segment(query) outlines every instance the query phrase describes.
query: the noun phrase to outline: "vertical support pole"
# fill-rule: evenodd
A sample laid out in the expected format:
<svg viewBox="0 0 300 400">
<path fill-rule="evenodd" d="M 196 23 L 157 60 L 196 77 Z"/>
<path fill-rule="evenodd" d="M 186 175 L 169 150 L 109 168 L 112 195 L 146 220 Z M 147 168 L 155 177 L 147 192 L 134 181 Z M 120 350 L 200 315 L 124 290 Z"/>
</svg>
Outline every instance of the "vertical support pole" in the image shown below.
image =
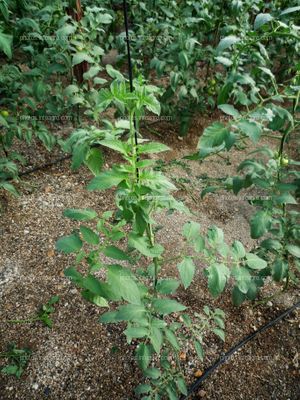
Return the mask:
<svg viewBox="0 0 300 400">
<path fill-rule="evenodd" d="M 134 91 L 133 84 L 133 74 L 132 63 L 130 45 L 129 29 L 128 12 L 128 8 L 127 1 L 123 0 L 124 21 L 125 25 L 126 40 L 127 48 L 128 69 L 130 86 L 130 91 L 132 92 Z M 137 128 L 136 120 L 134 120 L 135 136 L 134 134 L 135 140 L 135 144 L 137 147 L 138 143 Z M 139 178 L 139 171 L 137 167 L 136 171 L 137 179 Z"/>
</svg>

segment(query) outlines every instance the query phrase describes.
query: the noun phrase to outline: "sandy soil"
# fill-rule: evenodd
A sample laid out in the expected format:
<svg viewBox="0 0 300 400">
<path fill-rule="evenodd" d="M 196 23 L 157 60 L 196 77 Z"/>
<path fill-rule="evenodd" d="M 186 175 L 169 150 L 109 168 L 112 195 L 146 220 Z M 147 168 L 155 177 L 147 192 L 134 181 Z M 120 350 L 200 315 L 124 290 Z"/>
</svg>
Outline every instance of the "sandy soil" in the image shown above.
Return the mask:
<svg viewBox="0 0 300 400">
<path fill-rule="evenodd" d="M 71 172 L 69 160 L 60 164 L 25 177 L 19 187 L 23 194 L 18 198 L 8 198 L 3 202 L 0 231 L 1 235 L 0 266 L 0 351 L 4 351 L 8 342 L 16 342 L 20 347 L 29 346 L 33 353 L 22 379 L 0 375 L 0 400 L 38 400 L 42 399 L 63 400 L 109 400 L 134 399 L 133 388 L 140 382 L 141 376 L 134 359 L 134 346 L 128 346 L 122 332 L 122 326 L 105 326 L 98 323 L 98 319 L 103 310 L 84 301 L 79 292 L 64 276 L 63 270 L 72 263 L 72 257 L 59 254 L 54 251 L 55 242 L 59 237 L 72 231 L 77 225 L 61 216 L 65 208 L 92 208 L 100 212 L 113 208 L 113 192 L 89 192 L 84 189 L 92 176 L 83 168 L 76 172 Z M 243 399 L 247 400 L 258 399 L 296 400 L 300 398 L 299 368 L 300 312 L 299 310 L 249 344 L 208 379 L 194 398 L 234 400 Z M 236 239 L 241 240 L 249 249 L 255 244 L 249 235 L 248 224 L 252 209 L 243 194 L 237 197 L 223 193 L 210 195 L 201 200 L 200 192 L 207 182 L 206 175 L 214 178 L 231 174 L 244 155 L 240 152 L 232 151 L 230 165 L 220 158 L 211 158 L 201 164 L 194 161 L 185 161 L 190 171 L 175 163 L 164 167 L 165 173 L 178 184 L 179 190 L 176 196 L 185 201 L 204 230 L 211 225 L 217 225 L 223 229 L 228 243 Z M 195 370 L 205 370 L 221 353 L 226 351 L 242 338 L 279 314 L 297 301 L 297 290 L 293 289 L 265 305 L 254 308 L 248 303 L 236 308 L 232 306 L 229 289 L 218 300 L 212 300 L 207 291 L 207 284 L 199 265 L 195 282 L 186 292 L 180 289 L 176 297 L 195 311 L 200 311 L 205 304 L 222 308 L 226 313 L 226 341 L 224 345 L 217 337 L 208 336 L 205 346 L 207 356 L 204 363 L 199 362 L 190 348 L 184 349 L 188 357 L 183 363 L 188 381 L 193 382 Z M 177 212 L 171 215 L 160 214 L 158 220 L 163 227 L 158 234 L 158 238 L 165 245 L 167 254 L 174 254 L 181 240 L 181 228 L 190 218 Z M 195 151 L 195 139 L 210 121 L 203 119 L 195 122 L 192 135 L 183 142 L 178 140 L 175 135 L 165 135 L 165 141 L 173 150 L 159 157 L 166 163 L 180 158 Z M 6 322 L 10 319 L 25 318 L 35 313 L 41 304 L 47 302 L 52 295 L 59 295 L 61 299 L 53 316 L 54 326 L 52 330 L 38 323 L 15 326 Z M 165 276 L 176 275 L 176 263 L 171 263 L 162 271 Z M 278 289 L 271 282 L 265 287 L 263 295 L 271 294 Z M 106 159 L 108 166 L 116 161 L 116 156 L 107 151 Z M 33 160 L 38 149 L 31 149 Z"/>
</svg>

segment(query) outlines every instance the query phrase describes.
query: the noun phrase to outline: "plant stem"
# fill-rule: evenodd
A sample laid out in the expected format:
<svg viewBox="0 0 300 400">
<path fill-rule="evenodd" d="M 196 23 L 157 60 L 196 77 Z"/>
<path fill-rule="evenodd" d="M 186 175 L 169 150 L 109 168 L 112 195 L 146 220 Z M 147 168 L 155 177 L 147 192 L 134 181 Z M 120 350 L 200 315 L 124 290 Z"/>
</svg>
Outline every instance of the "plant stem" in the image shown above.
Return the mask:
<svg viewBox="0 0 300 400">
<path fill-rule="evenodd" d="M 153 286 L 155 295 L 157 294 L 157 290 L 156 288 L 158 280 L 158 273 L 159 267 L 158 258 L 156 257 L 153 258 L 154 268 L 154 277 Z M 147 225 L 146 231 L 151 245 L 153 247 L 155 243 L 155 240 L 153 232 L 152 226 L 149 222 Z"/>
</svg>

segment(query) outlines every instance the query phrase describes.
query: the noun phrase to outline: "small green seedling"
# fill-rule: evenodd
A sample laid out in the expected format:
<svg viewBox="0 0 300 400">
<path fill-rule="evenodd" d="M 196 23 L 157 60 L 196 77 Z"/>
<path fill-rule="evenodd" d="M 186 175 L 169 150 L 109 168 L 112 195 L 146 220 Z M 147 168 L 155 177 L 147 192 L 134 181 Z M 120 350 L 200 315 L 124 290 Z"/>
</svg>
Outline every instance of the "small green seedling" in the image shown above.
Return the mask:
<svg viewBox="0 0 300 400">
<path fill-rule="evenodd" d="M 42 322 L 45 325 L 50 328 L 52 328 L 53 324 L 53 322 L 50 316 L 53 312 L 54 314 L 55 309 L 54 305 L 59 302 L 60 299 L 59 296 L 52 296 L 48 302 L 46 304 L 42 305 L 40 309 L 36 315 L 32 317 L 27 319 L 17 320 L 11 320 L 7 321 L 7 322 L 15 324 L 21 324 L 32 323 L 38 321 Z"/>
<path fill-rule="evenodd" d="M 29 348 L 24 348 L 18 349 L 15 343 L 10 343 L 7 348 L 7 352 L 3 353 L 0 353 L 0 357 L 8 359 L 8 364 L 3 367 L 0 371 L 4 374 L 8 375 L 12 375 L 18 378 L 20 378 L 23 373 L 25 368 L 27 365 L 32 353 Z"/>
</svg>

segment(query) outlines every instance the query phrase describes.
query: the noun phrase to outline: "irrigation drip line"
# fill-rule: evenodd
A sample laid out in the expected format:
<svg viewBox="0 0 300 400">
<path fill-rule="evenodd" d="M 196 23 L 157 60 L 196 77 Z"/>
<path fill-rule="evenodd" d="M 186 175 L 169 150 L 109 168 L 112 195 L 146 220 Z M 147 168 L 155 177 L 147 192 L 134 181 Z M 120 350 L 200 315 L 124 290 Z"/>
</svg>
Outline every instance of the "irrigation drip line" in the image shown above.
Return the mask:
<svg viewBox="0 0 300 400">
<path fill-rule="evenodd" d="M 300 301 L 285 311 L 273 320 L 270 321 L 266 324 L 261 327 L 256 331 L 250 334 L 238 343 L 227 352 L 223 355 L 219 357 L 217 361 L 207 369 L 205 371 L 202 376 L 195 381 L 190 387 L 186 396 L 182 396 L 179 400 L 185 400 L 189 399 L 192 394 L 200 387 L 204 380 L 210 376 L 217 368 L 226 362 L 228 358 L 241 348 L 247 343 L 263 332 L 270 328 L 276 324 L 288 315 L 297 308 L 300 307 Z"/>
<path fill-rule="evenodd" d="M 50 167 L 66 160 L 71 159 L 72 155 L 73 154 L 69 154 L 49 162 L 38 166 L 33 167 L 26 171 L 18 173 L 18 177 L 20 177 L 32 174 L 33 173 Z M 6 180 L 10 181 L 15 179 L 15 177 L 11 177 Z"/>
</svg>

